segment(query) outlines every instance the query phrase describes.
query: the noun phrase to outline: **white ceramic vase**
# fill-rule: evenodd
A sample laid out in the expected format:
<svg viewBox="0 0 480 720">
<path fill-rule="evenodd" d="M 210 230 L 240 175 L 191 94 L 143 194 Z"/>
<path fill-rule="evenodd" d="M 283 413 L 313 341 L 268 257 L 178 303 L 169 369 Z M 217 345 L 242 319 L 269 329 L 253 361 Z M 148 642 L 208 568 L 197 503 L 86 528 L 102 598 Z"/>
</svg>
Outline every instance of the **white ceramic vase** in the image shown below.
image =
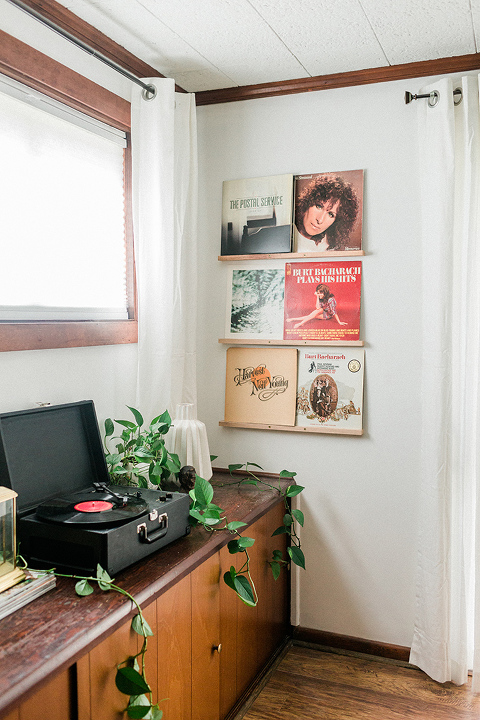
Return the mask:
<svg viewBox="0 0 480 720">
<path fill-rule="evenodd" d="M 194 405 L 187 403 L 177 405 L 175 417 L 172 422 L 172 426 L 165 437 L 165 443 L 168 451 L 177 454 L 182 466 L 189 465 L 194 467 L 197 475 L 207 480 L 211 478 L 213 473 L 210 458 L 210 454 L 205 424 L 195 418 Z"/>
</svg>

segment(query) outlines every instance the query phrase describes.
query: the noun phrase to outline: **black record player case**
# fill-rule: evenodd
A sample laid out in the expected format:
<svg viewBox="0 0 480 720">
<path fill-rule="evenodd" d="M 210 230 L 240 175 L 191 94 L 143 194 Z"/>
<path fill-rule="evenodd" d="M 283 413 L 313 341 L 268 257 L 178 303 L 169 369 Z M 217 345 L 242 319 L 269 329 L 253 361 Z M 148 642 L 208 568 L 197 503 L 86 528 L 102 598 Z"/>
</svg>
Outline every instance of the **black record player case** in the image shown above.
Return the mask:
<svg viewBox="0 0 480 720">
<path fill-rule="evenodd" d="M 17 529 L 21 555 L 25 557 L 31 567 L 42 568 L 54 567 L 59 571 L 81 574 L 95 574 L 98 563 L 112 575 L 188 533 L 189 496 L 182 493 L 121 487 L 110 483 L 93 401 L 81 402 L 0 414 L 0 484 L 17 491 L 18 524 Z M 84 521 L 73 509 L 76 502 L 90 500 L 110 501 L 114 508 L 115 522 L 110 522 L 108 513 L 86 512 Z M 72 517 L 62 512 L 59 518 L 40 516 L 37 507 L 55 507 L 64 497 L 67 506 L 72 504 Z M 122 502 L 134 506 L 137 512 L 122 514 Z"/>
</svg>

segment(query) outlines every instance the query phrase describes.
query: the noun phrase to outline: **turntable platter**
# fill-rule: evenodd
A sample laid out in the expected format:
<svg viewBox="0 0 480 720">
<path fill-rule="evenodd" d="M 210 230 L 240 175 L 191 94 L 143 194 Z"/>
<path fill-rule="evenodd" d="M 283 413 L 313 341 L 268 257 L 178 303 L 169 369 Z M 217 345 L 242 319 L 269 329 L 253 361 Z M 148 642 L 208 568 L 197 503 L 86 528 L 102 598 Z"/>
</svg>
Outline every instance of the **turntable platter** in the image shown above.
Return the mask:
<svg viewBox="0 0 480 720">
<path fill-rule="evenodd" d="M 146 513 L 149 509 L 148 504 L 140 497 L 127 495 L 125 504 L 119 505 L 108 492 L 80 492 L 64 496 L 60 496 L 47 501 L 38 506 L 35 514 L 42 519 L 53 522 L 73 524 L 93 525 L 120 524 Z"/>
</svg>

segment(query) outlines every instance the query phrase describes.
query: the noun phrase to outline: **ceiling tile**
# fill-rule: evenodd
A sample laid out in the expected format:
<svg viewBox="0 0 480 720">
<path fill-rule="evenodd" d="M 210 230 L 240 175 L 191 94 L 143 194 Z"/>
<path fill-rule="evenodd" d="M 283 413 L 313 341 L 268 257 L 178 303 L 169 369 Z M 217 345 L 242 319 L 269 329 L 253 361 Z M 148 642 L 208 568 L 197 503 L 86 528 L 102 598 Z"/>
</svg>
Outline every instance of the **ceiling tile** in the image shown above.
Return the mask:
<svg viewBox="0 0 480 720">
<path fill-rule="evenodd" d="M 268 26 L 247 0 L 204 0 L 200 3 L 189 0 L 130 0 L 130 4 L 137 4 L 148 10 L 172 31 L 182 37 L 187 44 L 201 56 L 208 59 L 211 65 L 224 75 L 232 79 L 232 85 L 242 85 L 303 77 L 307 74 L 301 65 L 272 30 Z"/>
<path fill-rule="evenodd" d="M 387 64 L 383 51 L 360 5 L 357 0 L 272 0 L 250 0 L 250 2 L 289 48 L 310 75 L 314 76 L 380 66 Z"/>
<path fill-rule="evenodd" d="M 397 0 L 397 2 L 384 2 L 380 0 L 361 0 L 362 5 L 390 63 L 397 64 L 472 53 L 476 52 L 474 37 L 472 17 L 470 10 L 470 0 Z"/>
</svg>

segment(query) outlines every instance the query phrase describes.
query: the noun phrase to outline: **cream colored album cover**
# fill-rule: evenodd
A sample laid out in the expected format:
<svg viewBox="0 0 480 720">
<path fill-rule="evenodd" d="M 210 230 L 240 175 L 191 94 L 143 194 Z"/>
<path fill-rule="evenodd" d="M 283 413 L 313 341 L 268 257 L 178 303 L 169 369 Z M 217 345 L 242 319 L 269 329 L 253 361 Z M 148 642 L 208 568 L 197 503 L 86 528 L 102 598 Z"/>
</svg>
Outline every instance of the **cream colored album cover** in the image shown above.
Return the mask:
<svg viewBox="0 0 480 720">
<path fill-rule="evenodd" d="M 269 424 L 293 426 L 295 422 L 297 363 L 297 350 L 293 348 L 232 348 L 227 349 L 225 409 L 225 422 Z"/>
</svg>

